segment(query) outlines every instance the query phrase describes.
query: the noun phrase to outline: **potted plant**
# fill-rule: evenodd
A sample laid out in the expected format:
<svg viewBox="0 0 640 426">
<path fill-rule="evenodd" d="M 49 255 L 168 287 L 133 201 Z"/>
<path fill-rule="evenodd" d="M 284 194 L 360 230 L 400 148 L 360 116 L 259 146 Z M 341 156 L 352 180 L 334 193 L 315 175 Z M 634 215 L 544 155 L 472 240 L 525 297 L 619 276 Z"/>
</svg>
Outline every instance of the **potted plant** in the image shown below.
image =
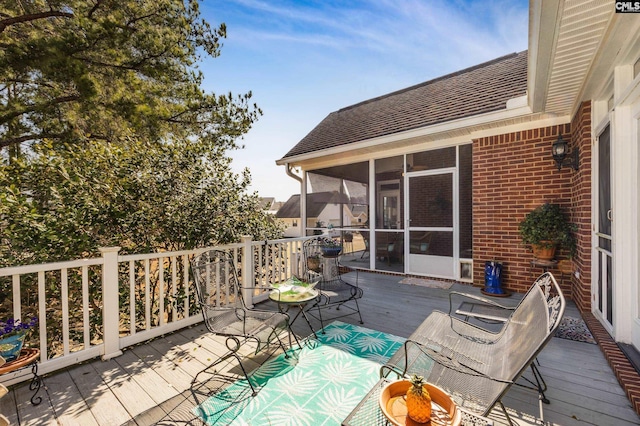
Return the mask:
<svg viewBox="0 0 640 426">
<path fill-rule="evenodd" d="M 322 228 L 324 225 L 325 224 L 321 221 L 317 221 L 315 225 L 315 228 Z M 322 235 L 323 233 L 322 229 L 315 229 L 313 232 L 314 235 Z"/>
<path fill-rule="evenodd" d="M 321 272 L 321 256 L 318 254 L 312 254 L 314 255 L 309 255 L 307 258 L 307 268 L 312 271 L 317 272 Z"/>
<path fill-rule="evenodd" d="M 36 325 L 38 320 L 35 316 L 29 323 L 22 323 L 21 321 L 11 318 L 4 322 L 0 322 L 0 356 L 8 362 L 12 361 L 18 358 L 21 350 L 23 346 L 27 331 Z"/>
<path fill-rule="evenodd" d="M 337 257 L 342 250 L 342 247 L 340 243 L 332 239 L 327 238 L 322 242 L 321 249 L 323 256 L 328 257 Z"/>
<path fill-rule="evenodd" d="M 575 235 L 577 228 L 575 224 L 569 222 L 568 217 L 559 205 L 551 203 L 545 203 L 529 213 L 519 225 L 519 230 L 523 243 L 531 245 L 535 257 L 542 260 L 550 260 L 554 258 L 556 248 L 559 246 L 568 250 L 571 258 L 575 253 L 576 247 L 576 239 Z"/>
</svg>

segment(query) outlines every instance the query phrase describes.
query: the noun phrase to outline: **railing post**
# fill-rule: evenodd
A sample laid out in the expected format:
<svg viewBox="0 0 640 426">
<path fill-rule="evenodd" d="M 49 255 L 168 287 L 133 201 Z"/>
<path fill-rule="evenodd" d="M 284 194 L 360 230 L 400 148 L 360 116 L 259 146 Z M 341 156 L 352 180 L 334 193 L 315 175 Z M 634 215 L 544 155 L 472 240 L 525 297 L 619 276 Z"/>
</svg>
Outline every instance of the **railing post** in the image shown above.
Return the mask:
<svg viewBox="0 0 640 426">
<path fill-rule="evenodd" d="M 244 235 L 241 239 L 243 245 L 242 266 L 242 274 L 243 296 L 245 302 L 249 308 L 253 308 L 253 291 L 250 287 L 255 287 L 255 282 L 254 273 L 255 269 L 253 252 L 252 247 L 252 237 Z"/>
<path fill-rule="evenodd" d="M 101 247 L 99 249 L 103 256 L 104 261 L 102 275 L 103 317 L 103 349 L 102 360 L 106 360 L 121 355 L 119 336 L 119 305 L 118 252 L 121 247 Z"/>
</svg>

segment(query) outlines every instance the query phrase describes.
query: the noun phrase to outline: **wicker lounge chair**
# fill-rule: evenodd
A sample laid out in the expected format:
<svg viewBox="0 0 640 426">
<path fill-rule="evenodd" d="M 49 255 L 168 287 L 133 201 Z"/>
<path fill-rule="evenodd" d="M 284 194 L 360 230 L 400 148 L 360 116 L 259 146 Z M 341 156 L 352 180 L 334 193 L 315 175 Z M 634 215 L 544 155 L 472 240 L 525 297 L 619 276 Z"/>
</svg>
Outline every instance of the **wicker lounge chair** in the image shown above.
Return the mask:
<svg viewBox="0 0 640 426">
<path fill-rule="evenodd" d="M 388 364 L 381 368 L 381 376 L 386 377 L 393 373 L 402 376 L 417 374 L 423 375 L 427 381 L 445 389 L 460 406 L 486 417 L 497 403 L 504 412 L 510 424 L 511 420 L 501 400 L 507 391 L 530 365 L 555 333 L 565 310 L 565 300 L 554 277 L 547 271 L 536 280 L 498 332 L 492 332 L 442 312 L 434 311 L 407 340 L 404 346 L 393 355 Z M 540 420 L 543 420 L 543 394 L 539 393 Z"/>
</svg>

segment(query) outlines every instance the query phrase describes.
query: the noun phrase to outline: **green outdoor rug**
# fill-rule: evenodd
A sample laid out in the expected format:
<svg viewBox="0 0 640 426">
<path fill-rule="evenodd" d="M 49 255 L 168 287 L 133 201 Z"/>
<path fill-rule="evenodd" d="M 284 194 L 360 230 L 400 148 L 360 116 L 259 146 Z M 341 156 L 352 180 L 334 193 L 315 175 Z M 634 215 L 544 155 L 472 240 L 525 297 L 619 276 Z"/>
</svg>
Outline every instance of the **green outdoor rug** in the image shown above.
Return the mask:
<svg viewBox="0 0 640 426">
<path fill-rule="evenodd" d="M 325 326 L 326 335 L 318 331 L 318 339 L 310 337 L 299 351 L 293 351 L 288 359 L 281 355 L 266 363 L 251 375 L 252 382 L 259 390 L 255 397 L 250 397 L 250 390 L 246 380 L 239 380 L 195 408 L 193 412 L 210 425 L 339 425 L 375 384 L 379 377 L 379 369 L 404 342 L 404 338 L 337 321 Z"/>
</svg>

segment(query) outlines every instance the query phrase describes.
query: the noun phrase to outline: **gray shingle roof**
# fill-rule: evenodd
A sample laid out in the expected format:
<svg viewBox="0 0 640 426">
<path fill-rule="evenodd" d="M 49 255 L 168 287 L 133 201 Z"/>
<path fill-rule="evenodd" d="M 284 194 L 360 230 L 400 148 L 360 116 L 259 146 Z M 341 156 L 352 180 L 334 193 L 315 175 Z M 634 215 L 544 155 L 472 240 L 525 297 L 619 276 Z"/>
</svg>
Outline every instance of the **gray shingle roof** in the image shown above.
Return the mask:
<svg viewBox="0 0 640 426">
<path fill-rule="evenodd" d="M 299 155 L 422 127 L 489 112 L 505 109 L 507 100 L 525 95 L 527 87 L 527 51 L 504 56 L 497 59 L 398 91 L 350 106 L 331 113 L 286 154 L 283 158 Z"/>
<path fill-rule="evenodd" d="M 318 192 L 307 195 L 307 217 L 311 218 L 318 217 L 329 203 L 348 203 L 349 199 L 343 193 L 342 195 L 336 192 Z M 276 218 L 300 218 L 300 194 L 296 194 L 291 196 L 276 213 Z"/>
</svg>

